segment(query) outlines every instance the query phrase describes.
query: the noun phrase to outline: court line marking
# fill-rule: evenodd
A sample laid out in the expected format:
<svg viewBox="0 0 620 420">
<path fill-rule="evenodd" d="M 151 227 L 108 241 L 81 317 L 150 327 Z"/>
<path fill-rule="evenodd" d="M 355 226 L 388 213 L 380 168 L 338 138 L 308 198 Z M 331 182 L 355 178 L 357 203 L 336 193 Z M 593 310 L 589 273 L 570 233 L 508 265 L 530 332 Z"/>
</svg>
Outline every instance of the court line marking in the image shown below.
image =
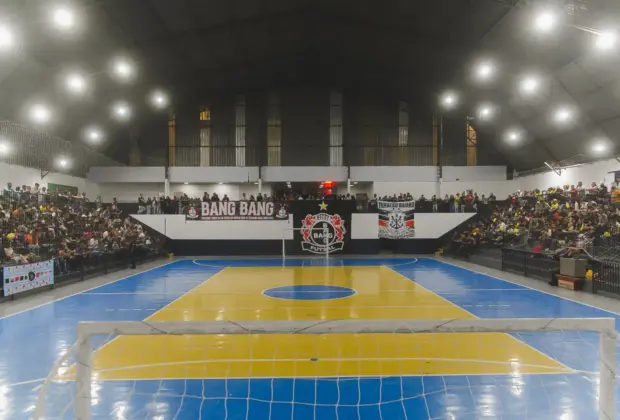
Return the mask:
<svg viewBox="0 0 620 420">
<path fill-rule="evenodd" d="M 217 364 L 221 363 L 225 364 L 238 363 L 292 363 L 305 362 L 309 363 L 332 362 L 353 362 L 376 361 L 396 362 L 403 361 L 437 361 L 442 362 L 467 363 L 497 365 L 511 365 L 510 362 L 480 360 L 472 359 L 444 358 L 422 357 L 361 357 L 341 358 L 327 357 L 325 358 L 317 357 L 318 361 L 312 361 L 308 358 L 289 358 L 283 359 L 279 358 L 265 359 L 212 359 L 170 362 L 165 362 L 117 367 L 105 369 L 98 369 L 98 373 L 114 372 L 159 367 L 192 365 L 201 364 Z M 533 364 L 525 364 L 519 363 L 519 367 L 538 368 L 545 369 L 551 371 L 557 367 Z M 556 374 L 573 374 L 577 370 L 566 367 L 567 371 L 556 372 L 550 372 Z M 190 380 L 199 378 L 176 378 L 179 380 Z M 244 379 L 244 377 L 229 377 L 229 379 Z M 426 374 L 422 373 L 418 375 L 411 376 L 423 376 Z M 486 373 L 486 375 L 493 375 L 497 373 Z M 514 371 L 506 374 L 515 375 Z M 316 375 L 312 375 L 308 377 L 316 377 Z M 429 335 L 434 333 L 424 333 Z M 538 373 L 528 373 L 534 375 Z M 596 372 L 584 371 L 590 373 Z"/>
<path fill-rule="evenodd" d="M 1 316 L 0 320 L 6 319 L 29 311 L 37 309 L 50 304 L 56 303 L 77 295 L 81 294 L 85 294 L 90 291 L 95 289 L 100 288 L 128 279 L 134 276 L 142 275 L 144 273 L 170 265 L 180 262 L 181 260 L 169 262 L 153 267 L 137 273 L 133 273 L 129 275 L 102 285 L 95 286 L 81 291 L 70 294 L 66 296 L 55 299 L 49 302 L 45 302 L 41 304 L 7 315 Z M 73 284 L 79 284 L 78 282 Z"/>
<path fill-rule="evenodd" d="M 465 289 L 461 290 L 455 289 L 449 289 L 431 292 L 435 294 L 439 293 L 446 294 L 460 294 L 466 292 L 473 292 L 482 291 L 486 292 L 501 291 L 524 291 L 529 292 L 536 291 L 522 288 L 516 289 Z M 176 292 L 82 292 L 91 295 L 163 295 L 172 294 Z M 237 296 L 250 295 L 255 295 L 255 292 L 250 292 L 246 293 L 240 292 L 209 292 L 196 295 L 233 295 Z M 399 293 L 420 293 L 420 290 L 412 289 L 379 289 L 380 292 Z M 304 291 L 299 293 L 338 293 L 341 291 Z M 175 283 L 175 284 L 194 283 L 193 281 L 186 281 L 184 282 Z M 289 287 L 287 286 L 277 286 L 280 287 Z M 281 293 L 289 293 L 287 292 L 278 292 Z"/>
<path fill-rule="evenodd" d="M 329 301 L 350 298 L 356 296 L 358 292 L 356 289 L 349 288 L 353 293 L 349 295 L 345 296 L 331 298 L 321 299 L 308 299 L 286 298 L 276 297 L 270 296 L 264 293 L 270 290 L 277 289 L 277 287 L 275 288 L 263 289 L 261 293 L 264 296 L 270 299 L 279 300 L 277 301 L 286 300 L 291 300 L 295 301 L 297 300 L 304 301 L 308 301 L 319 302 L 329 300 Z M 343 293 L 344 290 L 340 291 L 334 291 L 334 293 Z M 288 286 L 279 286 L 282 287 L 290 287 Z M 289 292 L 280 292 L 283 293 L 291 293 Z M 322 292 L 316 291 L 319 293 L 324 293 Z M 299 293 L 298 291 L 293 293 Z"/>
<path fill-rule="evenodd" d="M 530 286 L 524 285 L 486 273 L 467 268 L 445 261 L 433 258 L 423 258 L 430 261 L 435 261 L 444 264 L 452 266 L 471 272 L 482 275 L 497 280 L 520 286 L 527 289 L 565 300 L 585 306 L 604 312 L 618 316 L 620 316 L 620 312 L 616 312 L 611 310 L 604 309 L 587 303 L 578 301 L 570 298 L 558 295 L 542 290 L 540 290 Z M 616 324 L 616 329 L 620 328 L 620 325 Z"/>
<path fill-rule="evenodd" d="M 517 289 L 465 289 L 460 291 L 453 289 L 442 291 L 438 291 L 432 292 L 436 294 L 440 293 L 445 294 L 461 294 L 465 292 L 472 292 L 483 291 L 487 292 L 498 291 L 524 291 L 531 292 L 532 290 L 523 289 L 522 287 Z M 162 296 L 175 293 L 176 292 L 93 292 L 95 293 L 87 292 L 82 292 L 89 295 L 162 295 Z M 420 290 L 410 289 L 379 289 L 380 292 L 386 292 L 393 293 L 391 292 L 404 293 L 420 293 Z M 213 296 L 214 295 L 233 295 L 237 296 L 250 295 L 255 295 L 255 293 L 244 293 L 208 292 L 210 293 L 198 294 L 198 296 L 205 295 Z M 304 291 L 296 293 L 339 293 L 339 291 Z M 181 282 L 176 284 L 187 283 L 194 283 L 192 282 Z M 287 292 L 278 292 L 281 293 L 289 293 Z"/>
<path fill-rule="evenodd" d="M 205 283 L 211 279 L 224 271 L 224 269 L 212 274 L 207 278 L 195 286 L 189 289 L 188 291 L 174 299 L 150 315 L 139 322 L 145 322 L 149 321 L 152 317 L 168 308 L 168 307 L 188 294 Z M 93 359 L 96 353 L 104 348 L 116 340 L 125 335 L 117 335 L 110 340 L 104 343 L 97 348 L 92 350 Z M 70 365 L 73 366 L 74 364 Z"/>
<path fill-rule="evenodd" d="M 451 374 L 435 374 L 425 373 L 421 375 L 404 374 L 396 375 L 372 375 L 366 376 L 362 375 L 326 376 L 281 376 L 277 377 L 269 376 L 235 377 L 219 377 L 197 378 L 188 379 L 188 378 L 179 379 L 173 378 L 151 378 L 147 379 L 143 378 L 108 378 L 101 382 L 137 381 L 181 381 L 185 382 L 190 381 L 249 381 L 257 379 L 264 380 L 312 380 L 310 379 L 341 381 L 345 380 L 356 381 L 363 379 L 406 378 L 445 377 L 458 377 L 462 378 L 471 377 L 483 376 L 487 377 L 491 376 L 510 377 L 515 378 L 542 375 L 567 375 L 571 376 L 580 375 L 598 375 L 599 372 L 572 369 L 574 370 L 563 372 L 541 372 L 524 374 L 511 372 L 507 373 L 495 373 L 491 374 L 487 373 Z M 73 382 L 75 379 L 60 379 L 55 381 L 59 383 L 66 382 Z M 455 385 L 454 387 L 459 386 L 469 388 L 467 385 Z M 479 385 L 483 387 L 489 385 Z"/>
<path fill-rule="evenodd" d="M 508 333 L 503 333 L 510 337 L 522 344 L 528 347 L 532 350 L 549 359 L 552 360 L 566 369 L 574 372 L 575 370 L 556 359 L 548 355 L 525 342 L 519 339 Z M 460 308 L 464 311 L 468 313 L 476 319 L 482 319 L 477 316 L 469 311 L 441 296 L 436 295 L 441 299 L 453 305 L 458 308 Z M 391 270 L 395 273 L 401 276 L 409 281 L 414 281 L 405 276 L 405 275 L 394 270 Z M 428 290 L 432 292 L 431 288 L 426 290 Z"/>
<path fill-rule="evenodd" d="M 412 264 L 418 263 L 419 261 L 419 259 L 418 258 L 414 258 L 410 261 L 409 261 L 402 263 L 390 265 L 385 265 L 384 263 L 384 266 L 389 267 L 397 267 Z"/>
<path fill-rule="evenodd" d="M 402 375 L 372 375 L 366 376 L 362 375 L 324 376 L 307 376 L 299 377 L 283 376 L 279 377 L 267 376 L 237 377 L 216 377 L 184 379 L 166 378 L 144 379 L 146 378 L 108 378 L 101 382 L 121 382 L 160 381 L 164 380 L 169 381 L 181 381 L 185 382 L 190 381 L 241 381 L 264 380 L 304 380 L 341 381 L 357 381 L 371 379 L 375 379 L 380 380 L 386 378 L 419 378 L 423 381 L 425 377 L 457 377 L 461 378 L 482 376 L 511 377 L 516 378 L 519 376 L 531 376 L 546 375 L 544 376 L 565 375 L 571 376 L 580 375 L 590 375 L 597 376 L 599 372 L 583 370 L 575 370 L 564 372 L 540 372 L 531 374 L 499 373 L 490 374 L 486 373 L 454 374 L 434 374 L 426 373 L 422 375 L 400 374 Z M 47 378 L 38 379 L 8 384 L 7 387 L 15 387 L 45 381 Z M 60 384 L 74 382 L 74 379 L 57 379 L 53 382 Z M 451 385 L 450 388 L 469 388 L 469 385 Z M 477 385 L 481 387 L 488 385 Z"/>
<path fill-rule="evenodd" d="M 262 307 L 249 307 L 237 308 L 227 311 L 254 311 L 259 310 L 263 312 L 297 309 L 341 309 L 341 306 L 296 306 L 282 306 L 282 307 L 266 309 Z M 382 306 L 384 305 L 347 306 L 347 308 L 368 309 L 386 309 L 393 308 L 397 309 L 416 308 L 440 308 L 453 307 L 457 306 L 453 304 L 447 305 L 398 305 Z M 108 312 L 121 311 L 156 311 L 163 310 L 160 308 L 107 308 L 104 310 Z M 466 304 L 465 307 L 479 307 L 502 308 L 512 307 L 510 305 L 501 305 L 489 304 L 485 305 L 477 304 Z M 203 313 L 207 312 L 219 312 L 220 308 L 217 309 L 214 308 L 198 310 Z M 305 301 L 319 301 L 317 300 L 302 300 Z M 177 310 L 180 312 L 186 311 L 182 309 Z M 335 300 L 336 298 L 326 300 Z M 275 298 L 281 300 L 285 299 Z"/>
</svg>

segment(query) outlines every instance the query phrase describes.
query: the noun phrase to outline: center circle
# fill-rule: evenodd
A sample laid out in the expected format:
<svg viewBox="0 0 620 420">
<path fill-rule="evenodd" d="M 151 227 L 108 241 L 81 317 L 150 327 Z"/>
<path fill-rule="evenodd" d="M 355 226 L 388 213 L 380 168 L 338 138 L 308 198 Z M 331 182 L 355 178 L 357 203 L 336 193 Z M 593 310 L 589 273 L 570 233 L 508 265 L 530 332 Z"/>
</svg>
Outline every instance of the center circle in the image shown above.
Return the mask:
<svg viewBox="0 0 620 420">
<path fill-rule="evenodd" d="M 293 286 L 285 286 L 268 289 L 263 292 L 264 295 L 272 298 L 290 300 L 327 300 L 344 298 L 354 295 L 356 291 L 350 288 L 338 286 L 318 285 L 297 285 Z"/>
</svg>

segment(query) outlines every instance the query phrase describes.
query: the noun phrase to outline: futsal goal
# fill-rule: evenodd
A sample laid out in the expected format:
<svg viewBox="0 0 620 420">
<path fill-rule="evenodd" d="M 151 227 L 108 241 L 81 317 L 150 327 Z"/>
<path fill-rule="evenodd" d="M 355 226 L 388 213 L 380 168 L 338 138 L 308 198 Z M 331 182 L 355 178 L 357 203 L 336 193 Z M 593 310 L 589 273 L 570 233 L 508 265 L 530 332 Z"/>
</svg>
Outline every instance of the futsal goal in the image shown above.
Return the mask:
<svg viewBox="0 0 620 420">
<path fill-rule="evenodd" d="M 523 344 L 520 334 L 559 334 L 554 342 L 559 345 L 570 334 L 593 334 L 598 342 L 598 364 L 588 383 L 597 383 L 597 419 L 614 419 L 614 399 L 616 335 L 614 319 L 558 319 L 363 320 L 304 321 L 122 322 L 80 322 L 77 328 L 78 340 L 56 364 L 39 392 L 34 419 L 149 418 L 202 419 L 247 418 L 381 418 L 430 418 L 433 398 L 463 393 L 463 401 L 478 392 L 472 378 L 488 375 L 491 379 L 482 381 L 487 397 L 497 387 L 497 395 L 507 394 L 494 375 L 505 375 L 512 392 L 518 392 L 528 374 L 557 373 L 562 376 L 587 374 L 548 358 L 541 352 L 524 345 L 520 360 L 513 348 L 506 351 L 500 347 L 509 340 Z M 530 408 L 523 400 L 539 394 L 550 407 L 566 404 L 566 400 L 553 400 L 552 386 L 563 386 L 558 379 L 544 382 L 539 376 L 535 383 L 546 388 L 519 395 L 517 406 L 491 406 L 492 417 L 531 418 L 532 411 L 546 419 L 543 406 L 535 404 Z M 457 373 L 467 379 L 456 384 L 449 380 Z M 472 410 L 486 409 L 476 404 Z M 476 418 L 485 414 L 475 411 Z M 112 410 L 126 410 L 119 414 Z"/>
</svg>

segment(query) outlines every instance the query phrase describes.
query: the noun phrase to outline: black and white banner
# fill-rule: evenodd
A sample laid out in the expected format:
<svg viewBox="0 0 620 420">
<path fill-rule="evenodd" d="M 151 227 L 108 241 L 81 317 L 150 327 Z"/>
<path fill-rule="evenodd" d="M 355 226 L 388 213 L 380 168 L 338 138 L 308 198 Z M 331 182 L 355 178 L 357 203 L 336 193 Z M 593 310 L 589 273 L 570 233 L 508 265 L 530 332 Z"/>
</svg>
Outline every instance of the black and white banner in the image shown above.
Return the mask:
<svg viewBox="0 0 620 420">
<path fill-rule="evenodd" d="M 396 202 L 382 201 L 378 201 L 377 205 L 379 216 L 378 226 L 379 232 L 379 238 L 396 239 L 411 239 L 415 238 L 415 201 L 410 201 Z"/>
<path fill-rule="evenodd" d="M 30 264 L 11 266 L 7 266 L 3 268 L 3 275 L 4 283 L 3 288 L 4 292 L 4 296 L 8 296 L 34 289 L 54 284 L 54 269 L 53 260 L 49 260 Z"/>
<path fill-rule="evenodd" d="M 212 201 L 190 205 L 186 212 L 186 220 L 191 221 L 241 220 L 285 220 L 290 216 L 287 203 L 273 202 L 240 201 Z"/>
</svg>

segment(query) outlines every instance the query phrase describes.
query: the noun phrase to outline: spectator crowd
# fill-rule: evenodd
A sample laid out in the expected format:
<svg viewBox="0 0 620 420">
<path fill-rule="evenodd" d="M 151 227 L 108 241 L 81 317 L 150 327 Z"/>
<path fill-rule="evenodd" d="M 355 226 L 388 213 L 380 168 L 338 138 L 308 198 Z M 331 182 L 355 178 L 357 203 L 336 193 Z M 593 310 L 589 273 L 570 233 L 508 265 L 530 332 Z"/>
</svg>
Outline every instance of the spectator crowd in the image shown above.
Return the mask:
<svg viewBox="0 0 620 420">
<path fill-rule="evenodd" d="M 611 247 L 615 245 L 620 237 L 620 189 L 615 186 L 609 188 L 603 184 L 592 183 L 587 187 L 581 181 L 576 185 L 565 185 L 561 187 L 551 187 L 546 190 L 518 191 L 501 201 L 490 200 L 484 208 L 473 221 L 453 233 L 451 247 L 455 254 L 474 252 L 478 247 L 486 245 L 522 247 L 530 249 L 535 253 L 552 253 L 563 255 L 587 252 L 595 246 Z M 472 205 L 479 206 L 474 194 Z M 467 196 L 473 195 L 468 191 Z"/>
<path fill-rule="evenodd" d="M 7 183 L 0 196 L 0 229 L 3 251 L 0 261 L 1 265 L 24 264 L 54 258 L 55 274 L 62 274 L 90 267 L 96 267 L 105 258 L 128 256 L 138 251 L 153 249 L 158 241 L 142 225 L 121 214 L 116 202 L 103 206 L 100 196 L 92 203 L 82 194 L 59 190 L 51 192 L 37 184 L 31 187 L 26 186 L 14 187 L 11 183 Z"/>
</svg>

